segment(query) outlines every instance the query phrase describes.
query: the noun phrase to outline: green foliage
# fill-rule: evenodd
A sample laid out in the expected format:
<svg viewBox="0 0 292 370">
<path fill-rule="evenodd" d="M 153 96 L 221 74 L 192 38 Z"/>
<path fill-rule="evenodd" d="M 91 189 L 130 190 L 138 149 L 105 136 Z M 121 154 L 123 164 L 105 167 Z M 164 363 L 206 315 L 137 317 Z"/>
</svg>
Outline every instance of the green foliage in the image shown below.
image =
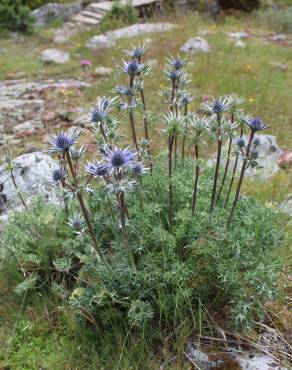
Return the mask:
<svg viewBox="0 0 292 370">
<path fill-rule="evenodd" d="M 256 12 L 256 16 L 259 22 L 264 25 L 272 28 L 278 32 L 288 33 L 292 33 L 292 21 L 291 23 L 292 15 L 292 6 L 282 9 L 271 9 L 269 8 L 264 10 L 260 10 Z"/>
<path fill-rule="evenodd" d="M 224 9 L 228 9 L 230 8 L 249 12 L 255 9 L 259 8 L 260 4 L 260 0 L 219 0 L 218 2 L 220 6 Z"/>
<path fill-rule="evenodd" d="M 48 3 L 54 2 L 55 3 L 67 3 L 71 1 L 69 0 L 53 0 L 55 1 L 47 0 L 24 0 L 23 2 L 31 9 L 35 9 L 44 5 Z"/>
<path fill-rule="evenodd" d="M 220 204 L 211 218 L 208 212 L 211 172 L 206 170 L 200 181 L 200 193 L 197 213 L 193 217 L 190 210 L 191 202 L 190 190 L 193 183 L 192 164 L 188 163 L 183 169 L 177 169 L 174 180 L 174 196 L 175 222 L 170 232 L 167 219 L 167 178 L 165 169 L 157 168 L 153 175 L 143 178 L 143 193 L 129 197 L 129 243 L 136 260 L 137 271 L 128 263 L 127 254 L 120 236 L 114 232 L 116 220 L 112 220 L 109 209 L 103 206 L 104 196 L 100 194 L 94 195 L 91 202 L 92 212 L 95 216 L 96 233 L 102 241 L 103 249 L 111 254 L 111 264 L 117 276 L 115 280 L 101 264 L 98 259 L 91 258 L 86 261 L 80 272 L 78 283 L 70 297 L 70 303 L 79 318 L 106 325 L 118 318 L 124 322 L 127 318 L 131 325 L 146 326 L 157 319 L 163 324 L 178 326 L 186 317 L 192 318 L 195 326 L 198 322 L 197 314 L 200 304 L 213 314 L 218 311 L 225 312 L 233 326 L 246 328 L 250 326 L 254 318 L 260 319 L 264 314 L 264 302 L 277 296 L 280 264 L 277 258 L 277 251 L 281 239 L 276 224 L 277 214 L 275 210 L 262 206 L 250 198 L 242 198 L 231 232 L 226 230 L 227 211 Z"/>
<path fill-rule="evenodd" d="M 128 4 L 124 5 L 117 2 L 113 3 L 112 9 L 108 12 L 106 14 L 103 18 L 101 24 L 101 31 L 103 32 L 119 28 L 136 23 L 138 21 L 138 17 L 137 13 L 135 9 L 132 5 Z"/>
<path fill-rule="evenodd" d="M 47 206 L 38 201 L 30 211 L 15 215 L 14 219 L 5 229 L 1 236 L 1 244 L 4 248 L 1 257 L 5 262 L 2 268 L 5 272 L 5 265 L 12 269 L 12 262 L 16 263 L 15 267 L 20 271 L 23 278 L 19 284 L 15 287 L 15 293 L 22 294 L 28 290 L 43 290 L 53 285 L 56 289 L 56 284 L 61 284 L 68 289 L 82 261 L 82 254 L 84 251 L 84 241 L 72 234 L 72 231 L 67 224 L 62 209 L 59 209 L 54 206 Z"/>
<path fill-rule="evenodd" d="M 31 14 L 29 6 L 23 4 L 22 0 L 1 0 L 0 7 L 0 28 L 7 29 L 10 31 L 14 31 L 28 33 L 32 33 L 33 29 L 34 18 Z"/>
</svg>

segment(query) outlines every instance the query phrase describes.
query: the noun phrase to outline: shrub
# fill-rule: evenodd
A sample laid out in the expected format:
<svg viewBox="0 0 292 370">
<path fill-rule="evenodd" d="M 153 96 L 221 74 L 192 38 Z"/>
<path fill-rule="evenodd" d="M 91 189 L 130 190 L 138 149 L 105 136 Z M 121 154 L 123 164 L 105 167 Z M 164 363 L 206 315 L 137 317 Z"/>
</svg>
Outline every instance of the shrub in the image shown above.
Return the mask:
<svg viewBox="0 0 292 370">
<path fill-rule="evenodd" d="M 7 30 L 27 33 L 31 33 L 33 31 L 33 27 L 34 19 L 32 15 L 28 6 L 23 4 L 22 0 L 2 0 L 0 4 L 0 28 L 9 29 Z"/>
<path fill-rule="evenodd" d="M 284 9 L 270 9 L 260 10 L 256 12 L 256 16 L 259 22 L 265 26 L 273 29 L 278 32 L 288 33 L 292 33 L 292 24 L 291 20 L 292 16 L 292 6 L 290 6 Z"/>
<path fill-rule="evenodd" d="M 255 9 L 259 8 L 260 4 L 260 0 L 218 0 L 219 5 L 224 9 L 228 9 L 230 8 L 249 12 Z"/>
<path fill-rule="evenodd" d="M 111 10 L 108 12 L 106 14 L 103 18 L 100 27 L 101 25 L 101 31 L 103 32 L 119 28 L 136 23 L 137 23 L 138 19 L 138 17 L 137 13 L 135 9 L 132 5 L 128 4 L 125 5 L 114 2 Z"/>
</svg>

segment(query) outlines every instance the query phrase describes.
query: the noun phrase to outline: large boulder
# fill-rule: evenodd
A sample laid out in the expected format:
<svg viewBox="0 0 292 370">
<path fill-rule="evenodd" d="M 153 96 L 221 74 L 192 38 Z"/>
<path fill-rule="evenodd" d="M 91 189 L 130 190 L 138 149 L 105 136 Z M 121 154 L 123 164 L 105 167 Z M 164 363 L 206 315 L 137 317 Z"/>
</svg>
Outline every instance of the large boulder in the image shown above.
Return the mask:
<svg viewBox="0 0 292 370">
<path fill-rule="evenodd" d="M 69 21 L 75 14 L 79 13 L 82 9 L 82 1 L 79 0 L 71 4 L 48 3 L 34 10 L 32 13 L 36 20 L 36 24 L 40 26 L 44 26 L 48 25 L 51 21 L 58 20 L 65 22 Z"/>
<path fill-rule="evenodd" d="M 18 188 L 21 193 L 28 204 L 29 204 L 34 196 L 42 195 L 46 201 L 56 203 L 60 202 L 59 201 L 57 194 L 51 180 L 51 171 L 58 168 L 58 163 L 49 156 L 41 152 L 33 152 L 35 153 L 30 153 L 19 156 L 13 160 L 13 174 Z M 1 209 L 6 211 L 21 208 L 21 202 L 10 174 L 6 169 L 6 165 L 2 165 L 0 168 L 0 185 L 2 204 Z"/>
<path fill-rule="evenodd" d="M 247 168 L 245 175 L 254 178 L 267 179 L 275 175 L 279 171 L 278 160 L 283 153 L 285 151 L 279 147 L 276 140 L 275 136 L 271 135 L 256 135 L 260 140 L 260 144 L 258 148 L 257 148 L 259 156 L 257 162 L 258 162 L 258 166 L 254 168 Z M 211 159 L 207 162 L 210 165 L 214 164 L 216 160 L 216 155 L 213 155 Z M 229 168 L 233 168 L 234 162 L 234 157 L 232 157 Z M 225 145 L 223 151 L 225 154 L 227 151 L 227 145 Z M 237 168 L 238 172 L 242 169 L 240 164 Z M 248 142 L 248 136 L 244 136 L 245 141 Z M 224 166 L 224 159 L 222 162 Z"/>
<path fill-rule="evenodd" d="M 104 34 L 91 37 L 87 43 L 87 47 L 94 49 L 100 49 L 110 47 L 114 45 L 114 41 L 119 39 L 126 38 L 130 38 L 146 34 L 165 32 L 177 27 L 178 26 L 170 23 L 147 23 L 143 24 L 136 24 L 119 29 L 113 31 L 109 31 Z"/>
<path fill-rule="evenodd" d="M 180 49 L 181 52 L 183 52 L 191 54 L 202 53 L 209 53 L 211 50 L 211 48 L 208 42 L 208 41 L 201 37 L 196 37 L 188 40 L 186 42 Z"/>
<path fill-rule="evenodd" d="M 56 49 L 47 49 L 43 51 L 42 52 L 40 57 L 42 61 L 42 62 L 46 63 L 65 64 L 70 61 L 70 56 L 68 52 L 62 50 Z"/>
</svg>

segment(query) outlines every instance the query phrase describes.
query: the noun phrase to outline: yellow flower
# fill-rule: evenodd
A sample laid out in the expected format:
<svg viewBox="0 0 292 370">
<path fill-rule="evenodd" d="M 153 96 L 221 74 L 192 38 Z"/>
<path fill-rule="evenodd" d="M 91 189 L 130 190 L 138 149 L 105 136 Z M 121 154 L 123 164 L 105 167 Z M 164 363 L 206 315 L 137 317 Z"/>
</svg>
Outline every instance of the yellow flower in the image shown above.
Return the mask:
<svg viewBox="0 0 292 370">
<path fill-rule="evenodd" d="M 254 102 L 254 98 L 250 98 L 248 99 L 249 103 L 253 103 Z"/>
</svg>

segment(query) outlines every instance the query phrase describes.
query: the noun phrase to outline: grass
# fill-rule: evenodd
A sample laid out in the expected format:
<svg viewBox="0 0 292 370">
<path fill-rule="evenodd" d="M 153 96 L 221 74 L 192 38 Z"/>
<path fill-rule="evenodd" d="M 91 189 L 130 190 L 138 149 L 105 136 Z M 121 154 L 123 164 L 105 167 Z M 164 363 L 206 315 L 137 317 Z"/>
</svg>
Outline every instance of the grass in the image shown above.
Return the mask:
<svg viewBox="0 0 292 370">
<path fill-rule="evenodd" d="M 11 78 L 20 72 L 28 79 L 41 79 L 53 76 L 83 78 L 79 65 L 80 59 L 88 58 L 93 61 L 94 66 L 105 66 L 117 69 L 122 57 L 122 50 L 139 41 L 151 40 L 149 47 L 148 59 L 156 60 L 151 81 L 156 80 L 156 87 L 146 81 L 146 94 L 148 105 L 154 112 L 161 109 L 155 92 L 161 88 L 165 82 L 161 73 L 164 63 L 164 58 L 171 50 L 174 55 L 186 40 L 197 35 L 199 31 L 206 30 L 210 33 L 205 36 L 212 47 L 212 53 L 208 55 L 194 55 L 188 68 L 189 76 L 192 80 L 191 91 L 199 97 L 192 105 L 193 110 L 197 108 L 203 96 L 236 93 L 247 98 L 245 108 L 255 114 L 259 115 L 272 126 L 268 133 L 276 136 L 279 144 L 285 148 L 292 148 L 292 67 L 291 62 L 292 48 L 265 42 L 262 37 L 250 38 L 245 49 L 236 49 L 228 39 L 226 33 L 230 31 L 241 31 L 246 28 L 257 34 L 270 33 L 274 30 L 260 28 L 252 17 L 242 19 L 228 18 L 217 23 L 193 15 L 179 18 L 180 31 L 175 30 L 166 33 L 119 41 L 115 49 L 93 52 L 84 46 L 87 39 L 97 32 L 91 31 L 74 36 L 69 43 L 59 48 L 70 51 L 71 59 L 67 65 L 43 65 L 39 59 L 40 50 L 55 46 L 52 41 L 52 31 L 41 31 L 35 36 L 12 39 L 5 37 L 1 39 L 1 47 L 6 51 L 0 55 L 0 79 Z M 28 301 L 23 311 L 19 312 L 22 302 L 9 295 L 10 286 L 3 281 L 0 286 L 0 310 L 1 314 L 0 347 L 0 367 L 18 370 L 45 369 L 114 369 L 119 365 L 119 369 L 153 369 L 159 367 L 161 353 L 155 353 L 143 342 L 125 340 L 126 333 L 122 332 L 116 335 L 106 334 L 107 346 L 101 349 L 85 329 L 77 338 L 73 319 L 69 320 L 56 308 L 61 303 L 38 297 L 32 304 Z M 267 182 L 250 182 L 245 184 L 244 190 L 254 195 L 263 202 L 271 202 L 282 201 L 288 193 L 292 193 L 291 173 L 282 171 Z M 78 106 L 89 106 L 98 95 L 103 95 L 123 79 L 117 71 L 113 76 L 96 80 L 93 87 L 87 90 L 78 99 Z M 160 125 L 159 120 L 151 129 L 150 137 L 157 138 L 154 143 L 156 152 L 160 149 L 163 139 L 160 133 Z M 292 229 L 287 226 L 288 244 L 283 247 L 283 255 L 287 260 L 287 267 L 291 262 Z M 178 348 L 172 348 L 173 342 L 165 340 L 165 347 L 161 350 L 164 357 L 171 358 Z M 175 366 L 170 364 L 165 369 L 187 369 L 188 365 L 178 356 Z M 280 72 L 271 65 L 272 61 L 288 65 L 288 72 Z M 174 333 L 174 337 L 179 337 L 183 346 L 186 333 Z M 127 121 L 125 117 L 124 135 L 128 135 Z M 162 334 L 153 329 L 153 336 Z"/>
</svg>

